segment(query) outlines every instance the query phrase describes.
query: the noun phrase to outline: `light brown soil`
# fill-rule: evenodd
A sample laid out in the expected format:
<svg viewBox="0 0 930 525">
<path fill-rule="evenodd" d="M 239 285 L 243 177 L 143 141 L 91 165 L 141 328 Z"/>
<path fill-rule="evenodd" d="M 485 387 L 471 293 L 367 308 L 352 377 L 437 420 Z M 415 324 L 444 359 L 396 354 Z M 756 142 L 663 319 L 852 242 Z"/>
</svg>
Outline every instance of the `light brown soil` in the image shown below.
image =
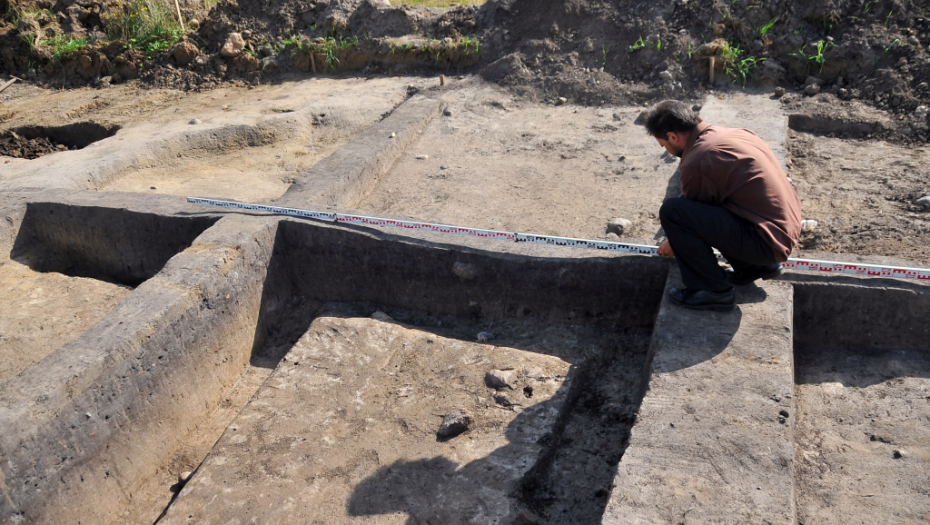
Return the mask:
<svg viewBox="0 0 930 525">
<path fill-rule="evenodd" d="M 107 314 L 111 309 L 131 292 L 130 288 L 119 285 L 82 277 L 71 277 L 57 273 L 39 273 L 20 263 L 8 260 L 0 265 L 0 333 L 0 382 L 37 363 L 63 345 L 75 339 Z"/>
<path fill-rule="evenodd" d="M 816 231 L 803 235 L 799 253 L 812 249 L 821 252 L 893 257 L 903 263 L 925 267 L 930 264 L 930 214 L 914 204 L 917 199 L 930 193 L 930 148 L 922 146 L 909 146 L 879 141 L 845 140 L 792 132 L 789 141 L 791 164 L 789 174 L 796 184 L 805 218 L 817 220 L 819 225 Z"/>
<path fill-rule="evenodd" d="M 930 379 L 926 373 L 914 375 L 914 371 L 930 369 L 930 358 L 918 351 L 857 352 L 853 350 L 799 358 L 797 376 L 796 456 L 798 521 L 804 525 L 851 524 L 865 523 L 916 524 L 930 522 L 930 425 Z"/>
</svg>

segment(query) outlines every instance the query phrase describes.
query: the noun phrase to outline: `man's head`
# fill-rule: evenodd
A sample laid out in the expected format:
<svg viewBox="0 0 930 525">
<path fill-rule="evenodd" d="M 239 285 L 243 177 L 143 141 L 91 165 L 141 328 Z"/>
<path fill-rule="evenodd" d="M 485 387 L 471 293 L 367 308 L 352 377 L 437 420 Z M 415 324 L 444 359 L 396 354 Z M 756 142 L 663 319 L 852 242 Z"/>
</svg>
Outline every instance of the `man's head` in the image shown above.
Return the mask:
<svg viewBox="0 0 930 525">
<path fill-rule="evenodd" d="M 670 154 L 681 157 L 691 133 L 701 121 L 695 112 L 688 106 L 681 102 L 673 100 L 667 100 L 657 104 L 648 111 L 645 120 L 646 131 L 656 139 Z"/>
</svg>

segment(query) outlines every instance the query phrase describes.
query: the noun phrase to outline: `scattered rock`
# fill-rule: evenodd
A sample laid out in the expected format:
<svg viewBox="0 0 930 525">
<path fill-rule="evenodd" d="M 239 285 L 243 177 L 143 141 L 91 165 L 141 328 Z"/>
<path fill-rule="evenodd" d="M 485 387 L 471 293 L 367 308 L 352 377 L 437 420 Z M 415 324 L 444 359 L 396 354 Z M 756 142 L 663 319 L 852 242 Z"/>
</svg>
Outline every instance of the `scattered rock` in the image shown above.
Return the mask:
<svg viewBox="0 0 930 525">
<path fill-rule="evenodd" d="M 172 53 L 172 56 L 177 64 L 181 66 L 188 66 L 200 53 L 200 51 L 196 45 L 189 41 L 182 41 L 176 45 Z"/>
<path fill-rule="evenodd" d="M 502 394 L 495 394 L 493 397 L 495 402 L 499 405 L 506 407 L 511 407 L 519 404 L 512 401 L 506 395 Z"/>
<path fill-rule="evenodd" d="M 441 425 L 437 432 L 437 436 L 441 438 L 449 438 L 454 437 L 466 431 L 472 422 L 471 416 L 463 409 L 459 409 L 443 416 L 443 420 Z"/>
<path fill-rule="evenodd" d="M 630 220 L 622 218 L 613 218 L 607 223 L 606 233 L 613 233 L 618 236 L 622 236 L 625 231 L 628 231 L 632 224 Z"/>
<path fill-rule="evenodd" d="M 816 84 L 810 84 L 804 88 L 804 92 L 809 96 L 813 96 L 818 94 L 821 90 L 820 86 Z"/>
<path fill-rule="evenodd" d="M 919 198 L 915 202 L 915 204 L 922 208 L 925 211 L 930 211 L 930 196 L 924 196 Z"/>
<path fill-rule="evenodd" d="M 908 37 L 907 42 L 912 45 L 918 46 L 920 45 L 920 41 L 917 37 L 912 35 L 913 36 Z"/>
<path fill-rule="evenodd" d="M 801 220 L 801 228 L 802 232 L 813 232 L 819 225 L 818 221 L 809 219 L 807 220 Z"/>
<path fill-rule="evenodd" d="M 927 106 L 919 106 L 915 109 L 914 114 L 914 116 L 918 118 L 926 118 L 929 112 Z"/>
<path fill-rule="evenodd" d="M 183 484 L 185 484 L 190 479 L 193 474 L 191 471 L 185 471 L 181 473 L 180 473 L 178 477 L 178 483 Z"/>
<path fill-rule="evenodd" d="M 482 331 L 484 332 L 479 332 L 476 337 L 477 341 L 481 342 L 485 342 L 487 341 L 495 338 L 494 334 L 490 332 L 486 332 Z"/>
<path fill-rule="evenodd" d="M 666 70 L 667 71 L 663 71 L 658 74 L 658 77 L 663 80 L 672 80 L 673 76 L 672 73 Z"/>
<path fill-rule="evenodd" d="M 395 321 L 391 317 L 382 311 L 378 310 L 371 315 L 370 318 L 379 321 L 388 323 L 392 323 Z"/>
<path fill-rule="evenodd" d="M 202 121 L 196 118 L 192 118 L 189 122 L 189 124 L 193 125 L 197 125 L 202 123 Z"/>
<path fill-rule="evenodd" d="M 826 83 L 824 80 L 817 77 L 810 76 L 806 78 L 806 79 L 803 85 L 805 87 L 812 85 L 822 86 Z"/>
<path fill-rule="evenodd" d="M 478 271 L 475 265 L 470 263 L 465 263 L 456 261 L 453 265 L 452 270 L 455 275 L 463 279 L 468 280 L 474 279 L 477 275 Z"/>
<path fill-rule="evenodd" d="M 445 170 L 449 169 L 450 166 L 445 164 L 441 165 L 440 166 L 440 170 Z"/>
<path fill-rule="evenodd" d="M 696 113 L 700 112 L 703 106 L 700 104 L 696 104 L 692 105 L 692 111 L 696 112 Z"/>
<path fill-rule="evenodd" d="M 443 111 L 443 115 L 447 117 L 451 117 L 453 114 L 452 110 L 448 109 L 447 109 Z"/>
<path fill-rule="evenodd" d="M 568 99 L 564 97 L 558 97 L 557 101 L 557 105 L 562 105 L 567 103 L 568 101 Z"/>
<path fill-rule="evenodd" d="M 430 156 L 421 154 L 422 155 L 417 155 L 415 158 L 418 160 L 428 160 Z"/>
<path fill-rule="evenodd" d="M 785 95 L 786 91 L 784 87 L 779 86 L 774 89 L 774 96 L 779 97 L 779 98 Z"/>
<path fill-rule="evenodd" d="M 238 33 L 229 33 L 226 41 L 222 47 L 220 53 L 223 57 L 232 58 L 240 55 L 245 47 L 246 43 L 242 36 Z"/>
<path fill-rule="evenodd" d="M 490 388 L 498 389 L 508 388 L 512 389 L 515 388 L 516 380 L 516 373 L 512 370 L 507 371 L 497 370 L 492 370 L 487 372 L 485 378 L 485 384 Z"/>
<path fill-rule="evenodd" d="M 396 137 L 396 133 L 394 132 L 392 132 L 389 137 L 393 139 L 394 138 Z"/>
<path fill-rule="evenodd" d="M 897 449 L 893 451 L 893 458 L 896 459 L 901 459 L 907 456 L 907 452 L 905 450 L 901 449 Z"/>
<path fill-rule="evenodd" d="M 605 236 L 605 240 L 609 241 L 610 242 L 620 242 L 621 238 L 615 233 L 614 232 L 610 232 Z"/>
</svg>

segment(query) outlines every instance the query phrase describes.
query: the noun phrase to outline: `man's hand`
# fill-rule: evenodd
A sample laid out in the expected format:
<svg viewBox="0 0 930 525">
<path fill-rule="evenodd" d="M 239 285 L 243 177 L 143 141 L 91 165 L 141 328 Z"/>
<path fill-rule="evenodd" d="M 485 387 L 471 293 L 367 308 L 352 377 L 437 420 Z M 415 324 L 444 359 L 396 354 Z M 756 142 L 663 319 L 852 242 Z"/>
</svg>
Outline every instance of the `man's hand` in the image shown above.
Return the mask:
<svg viewBox="0 0 930 525">
<path fill-rule="evenodd" d="M 666 239 L 659 247 L 657 251 L 660 256 L 669 257 L 674 257 L 674 253 L 668 241 Z"/>
</svg>

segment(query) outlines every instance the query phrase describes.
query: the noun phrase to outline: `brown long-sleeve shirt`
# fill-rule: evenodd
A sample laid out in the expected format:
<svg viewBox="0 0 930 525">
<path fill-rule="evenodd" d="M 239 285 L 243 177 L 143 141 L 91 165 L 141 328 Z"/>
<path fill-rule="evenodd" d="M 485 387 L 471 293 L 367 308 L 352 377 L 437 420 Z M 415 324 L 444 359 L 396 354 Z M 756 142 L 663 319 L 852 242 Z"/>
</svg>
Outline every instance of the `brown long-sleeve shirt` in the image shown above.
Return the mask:
<svg viewBox="0 0 930 525">
<path fill-rule="evenodd" d="M 692 133 L 683 152 L 680 169 L 682 192 L 687 199 L 720 206 L 756 225 L 757 230 L 773 249 L 777 261 L 783 262 L 787 260 L 800 235 L 801 207 L 797 194 L 768 145 L 749 130 L 720 127 L 701 122 Z"/>
</svg>

